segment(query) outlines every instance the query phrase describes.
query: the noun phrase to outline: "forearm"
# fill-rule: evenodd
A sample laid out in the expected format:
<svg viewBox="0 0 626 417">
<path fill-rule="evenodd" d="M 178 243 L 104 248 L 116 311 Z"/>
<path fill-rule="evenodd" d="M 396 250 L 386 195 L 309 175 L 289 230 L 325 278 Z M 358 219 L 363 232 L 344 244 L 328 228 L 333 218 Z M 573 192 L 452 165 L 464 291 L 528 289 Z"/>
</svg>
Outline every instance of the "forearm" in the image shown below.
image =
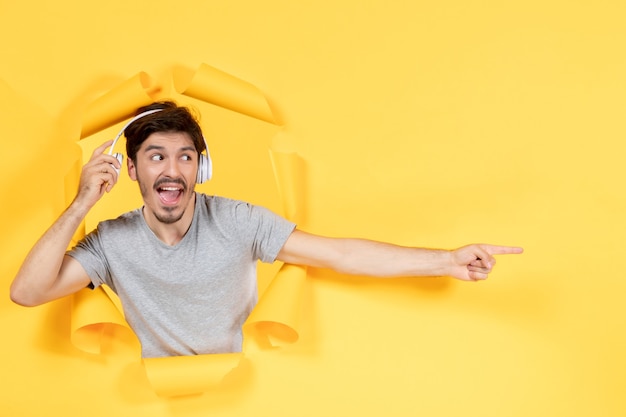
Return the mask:
<svg viewBox="0 0 626 417">
<path fill-rule="evenodd" d="M 449 275 L 453 266 L 452 252 L 444 250 L 407 247 L 381 242 L 363 239 L 339 238 L 334 238 L 319 236 L 296 230 L 287 241 L 279 255 L 279 260 L 289 263 L 332 269 L 338 272 L 347 274 L 383 277 L 418 276 L 440 276 Z"/>
<path fill-rule="evenodd" d="M 446 250 L 407 247 L 381 242 L 359 239 L 337 239 L 332 242 L 336 247 L 338 255 L 326 266 L 342 273 L 379 277 L 436 276 L 448 275 L 452 266 L 451 252 Z"/>
<path fill-rule="evenodd" d="M 40 238 L 27 255 L 11 286 L 11 299 L 18 304 L 27 305 L 37 305 L 56 297 L 54 293 L 54 288 L 57 283 L 63 263 L 64 256 L 74 234 L 83 220 L 88 210 L 82 207 L 74 202 Z"/>
<path fill-rule="evenodd" d="M 86 272 L 79 263 L 70 257 L 66 257 L 65 253 L 73 236 L 89 211 L 106 192 L 110 191 L 117 181 L 118 175 L 116 170 L 120 168 L 120 163 L 114 156 L 105 154 L 105 149 L 111 145 L 113 141 L 108 141 L 95 149 L 88 163 L 83 166 L 77 195 L 73 202 L 52 226 L 39 240 L 31 250 L 17 274 L 11 286 L 11 297 L 14 302 L 24 305 L 37 305 L 64 296 L 81 289 L 90 282 Z"/>
</svg>

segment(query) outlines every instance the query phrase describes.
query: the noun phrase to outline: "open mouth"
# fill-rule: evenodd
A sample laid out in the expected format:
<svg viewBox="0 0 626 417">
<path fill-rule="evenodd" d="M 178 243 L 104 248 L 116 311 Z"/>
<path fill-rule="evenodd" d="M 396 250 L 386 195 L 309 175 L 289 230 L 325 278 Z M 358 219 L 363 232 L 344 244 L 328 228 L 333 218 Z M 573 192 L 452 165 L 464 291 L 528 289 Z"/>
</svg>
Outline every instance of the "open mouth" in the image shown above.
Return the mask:
<svg viewBox="0 0 626 417">
<path fill-rule="evenodd" d="M 166 205 L 172 205 L 177 204 L 180 200 L 182 196 L 184 191 L 183 187 L 177 186 L 161 186 L 157 188 L 157 192 L 162 203 Z"/>
</svg>

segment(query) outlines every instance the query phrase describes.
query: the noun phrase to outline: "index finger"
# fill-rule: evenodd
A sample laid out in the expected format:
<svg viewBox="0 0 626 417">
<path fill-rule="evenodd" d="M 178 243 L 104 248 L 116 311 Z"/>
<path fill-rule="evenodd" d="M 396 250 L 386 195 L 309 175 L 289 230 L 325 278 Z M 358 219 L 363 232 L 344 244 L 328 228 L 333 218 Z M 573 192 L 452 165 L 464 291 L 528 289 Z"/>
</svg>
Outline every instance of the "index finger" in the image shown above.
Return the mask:
<svg viewBox="0 0 626 417">
<path fill-rule="evenodd" d="M 493 255 L 508 254 L 519 254 L 523 253 L 523 248 L 519 247 L 511 246 L 489 245 L 481 245 L 487 252 Z"/>
<path fill-rule="evenodd" d="M 104 153 L 105 149 L 112 145 L 113 144 L 113 140 L 108 140 L 110 141 L 107 141 L 94 150 L 92 154 L 92 158 L 103 153 Z"/>
</svg>

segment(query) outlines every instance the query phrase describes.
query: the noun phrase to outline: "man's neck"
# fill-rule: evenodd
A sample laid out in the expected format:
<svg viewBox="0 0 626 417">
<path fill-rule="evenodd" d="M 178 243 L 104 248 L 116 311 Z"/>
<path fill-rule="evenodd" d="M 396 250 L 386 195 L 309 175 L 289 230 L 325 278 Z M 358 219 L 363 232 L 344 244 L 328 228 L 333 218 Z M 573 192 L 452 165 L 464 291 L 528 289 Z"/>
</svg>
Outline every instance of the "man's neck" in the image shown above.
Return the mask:
<svg viewBox="0 0 626 417">
<path fill-rule="evenodd" d="M 173 246 L 180 242 L 186 234 L 190 227 L 193 220 L 195 209 L 196 196 L 194 195 L 184 213 L 182 217 L 177 221 L 173 223 L 165 223 L 158 220 L 153 213 L 146 213 L 145 206 L 143 209 L 143 216 L 148 226 L 157 237 L 164 243 L 170 246 Z"/>
</svg>

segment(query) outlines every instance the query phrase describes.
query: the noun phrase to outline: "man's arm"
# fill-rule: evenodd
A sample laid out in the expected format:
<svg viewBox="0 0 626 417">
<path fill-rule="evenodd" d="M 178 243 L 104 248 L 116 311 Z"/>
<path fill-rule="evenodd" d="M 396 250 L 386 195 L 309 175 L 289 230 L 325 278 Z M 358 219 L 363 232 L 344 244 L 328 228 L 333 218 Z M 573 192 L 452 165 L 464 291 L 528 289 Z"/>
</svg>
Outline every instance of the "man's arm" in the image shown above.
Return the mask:
<svg viewBox="0 0 626 417">
<path fill-rule="evenodd" d="M 10 291 L 11 298 L 15 303 L 27 306 L 35 306 L 68 295 L 86 287 L 91 281 L 79 262 L 65 254 L 72 237 L 89 211 L 105 192 L 109 192 L 117 181 L 118 175 L 115 168 L 119 169 L 120 165 L 116 158 L 102 152 L 113 142 L 108 141 L 95 150 L 90 160 L 83 168 L 78 192 L 76 198 L 60 217 L 44 234 L 33 247 L 27 256 L 12 283 Z"/>
<path fill-rule="evenodd" d="M 493 255 L 522 253 L 522 248 L 479 244 L 469 245 L 453 250 L 428 249 L 400 246 L 392 244 L 362 239 L 334 238 L 319 236 L 295 230 L 288 239 L 277 258 L 283 262 L 331 269 L 341 273 L 381 277 L 436 276 L 449 276 L 468 281 L 485 280 L 496 262 Z"/>
</svg>

